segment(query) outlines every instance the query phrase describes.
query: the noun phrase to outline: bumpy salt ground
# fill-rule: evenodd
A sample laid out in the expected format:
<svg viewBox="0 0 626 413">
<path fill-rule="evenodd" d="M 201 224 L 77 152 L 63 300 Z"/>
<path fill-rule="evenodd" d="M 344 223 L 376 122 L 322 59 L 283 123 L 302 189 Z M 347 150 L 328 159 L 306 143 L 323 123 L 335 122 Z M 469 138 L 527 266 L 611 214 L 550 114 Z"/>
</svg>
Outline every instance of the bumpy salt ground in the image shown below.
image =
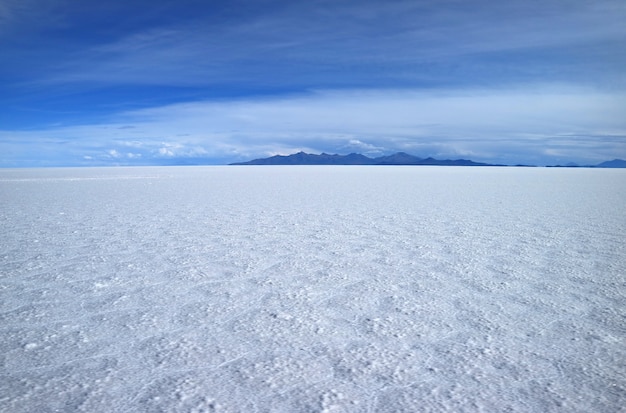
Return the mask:
<svg viewBox="0 0 626 413">
<path fill-rule="evenodd" d="M 202 167 L 0 170 L 0 410 L 4 412 L 418 412 L 617 412 L 626 407 L 626 170 L 520 168 L 352 167 Z"/>
</svg>

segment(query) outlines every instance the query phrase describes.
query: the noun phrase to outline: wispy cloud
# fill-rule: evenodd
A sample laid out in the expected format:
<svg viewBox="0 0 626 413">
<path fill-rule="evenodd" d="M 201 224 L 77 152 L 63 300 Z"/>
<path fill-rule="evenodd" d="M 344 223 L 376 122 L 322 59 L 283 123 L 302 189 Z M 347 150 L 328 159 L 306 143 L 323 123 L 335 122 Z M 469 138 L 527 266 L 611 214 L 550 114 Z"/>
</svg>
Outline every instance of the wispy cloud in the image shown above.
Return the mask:
<svg viewBox="0 0 626 413">
<path fill-rule="evenodd" d="M 438 2 L 339 2 L 298 2 L 270 8 L 266 11 L 207 24 L 201 19 L 176 25 L 150 27 L 129 33 L 115 41 L 96 45 L 76 52 L 41 79 L 48 82 L 65 83 L 78 82 L 91 85 L 116 84 L 214 85 L 223 82 L 241 82 L 275 84 L 278 80 L 297 85 L 353 86 L 370 82 L 390 82 L 395 79 L 417 82 L 436 78 L 445 82 L 454 82 L 457 75 L 466 73 L 472 83 L 481 74 L 498 75 L 478 58 L 487 54 L 492 65 L 492 53 L 543 51 L 556 48 L 568 49 L 573 58 L 586 56 L 592 44 L 596 60 L 615 55 L 610 39 L 626 40 L 622 24 L 626 11 L 621 2 L 611 1 L 598 2 L 572 1 L 565 7 L 531 1 L 465 3 L 450 1 L 448 7 Z M 530 70 L 513 62 L 498 74 L 502 82 L 509 82 L 518 75 L 531 76 Z M 582 69 L 565 68 L 556 58 L 551 63 L 554 77 L 567 77 Z M 437 72 L 441 65 L 452 60 L 467 65 L 468 71 Z M 606 65 L 615 67 L 615 62 L 606 61 Z"/>
</svg>

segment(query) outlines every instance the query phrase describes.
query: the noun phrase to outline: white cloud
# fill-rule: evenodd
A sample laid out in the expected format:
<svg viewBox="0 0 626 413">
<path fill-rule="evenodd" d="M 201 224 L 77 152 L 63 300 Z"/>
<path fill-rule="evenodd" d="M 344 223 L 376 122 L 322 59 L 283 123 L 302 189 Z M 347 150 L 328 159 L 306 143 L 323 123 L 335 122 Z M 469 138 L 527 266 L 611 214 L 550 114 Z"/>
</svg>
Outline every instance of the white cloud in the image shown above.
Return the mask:
<svg viewBox="0 0 626 413">
<path fill-rule="evenodd" d="M 109 156 L 114 158 L 118 158 L 122 156 L 117 150 L 113 149 L 109 150 L 107 152 Z"/>
</svg>

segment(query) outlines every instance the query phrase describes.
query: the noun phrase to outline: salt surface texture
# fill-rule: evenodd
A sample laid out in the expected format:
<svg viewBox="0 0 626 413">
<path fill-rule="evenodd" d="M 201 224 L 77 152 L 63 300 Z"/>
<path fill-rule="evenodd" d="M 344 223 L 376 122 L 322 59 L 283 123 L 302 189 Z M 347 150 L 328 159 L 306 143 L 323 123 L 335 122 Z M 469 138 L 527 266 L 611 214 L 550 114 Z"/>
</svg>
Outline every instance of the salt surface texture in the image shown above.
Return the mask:
<svg viewBox="0 0 626 413">
<path fill-rule="evenodd" d="M 82 411 L 87 412 L 270 412 L 617 412 L 626 407 L 626 290 L 626 170 L 518 168 L 352 167 L 201 167 L 14 170 L 0 170 L 0 330 L 0 409 L 4 412 Z"/>
</svg>

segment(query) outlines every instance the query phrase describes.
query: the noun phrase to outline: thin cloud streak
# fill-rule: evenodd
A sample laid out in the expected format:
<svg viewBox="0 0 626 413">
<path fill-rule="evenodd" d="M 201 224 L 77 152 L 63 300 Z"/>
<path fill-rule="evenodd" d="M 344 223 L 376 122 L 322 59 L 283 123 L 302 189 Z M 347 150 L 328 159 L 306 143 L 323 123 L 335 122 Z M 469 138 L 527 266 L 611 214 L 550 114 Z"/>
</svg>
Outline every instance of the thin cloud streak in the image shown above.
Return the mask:
<svg viewBox="0 0 626 413">
<path fill-rule="evenodd" d="M 417 65 L 435 65 L 457 59 L 475 58 L 480 55 L 523 50 L 542 50 L 594 43 L 596 48 L 608 47 L 607 39 L 626 39 L 621 20 L 614 17 L 617 13 L 626 16 L 626 10 L 613 2 L 605 3 L 605 8 L 586 2 L 573 2 L 568 9 L 541 7 L 543 14 L 534 15 L 537 9 L 534 3 L 507 2 L 486 7 L 435 8 L 425 3 L 415 2 L 368 3 L 367 14 L 348 1 L 318 5 L 298 4 L 281 8 L 272 13 L 244 16 L 237 20 L 207 25 L 201 21 L 183 25 L 152 28 L 125 36 L 114 42 L 98 45 L 75 54 L 48 74 L 42 74 L 41 81 L 49 83 L 122 84 L 212 85 L 221 82 L 258 82 L 272 83 L 271 73 L 286 74 L 280 80 L 300 84 L 306 83 L 343 82 L 350 86 L 350 72 L 364 81 L 380 77 L 394 78 L 415 70 Z M 525 69 L 510 67 L 509 72 L 519 72 Z M 357 75 L 349 67 L 359 67 Z M 615 53 L 608 49 L 606 59 Z M 609 67 L 619 62 L 606 61 Z"/>
</svg>

